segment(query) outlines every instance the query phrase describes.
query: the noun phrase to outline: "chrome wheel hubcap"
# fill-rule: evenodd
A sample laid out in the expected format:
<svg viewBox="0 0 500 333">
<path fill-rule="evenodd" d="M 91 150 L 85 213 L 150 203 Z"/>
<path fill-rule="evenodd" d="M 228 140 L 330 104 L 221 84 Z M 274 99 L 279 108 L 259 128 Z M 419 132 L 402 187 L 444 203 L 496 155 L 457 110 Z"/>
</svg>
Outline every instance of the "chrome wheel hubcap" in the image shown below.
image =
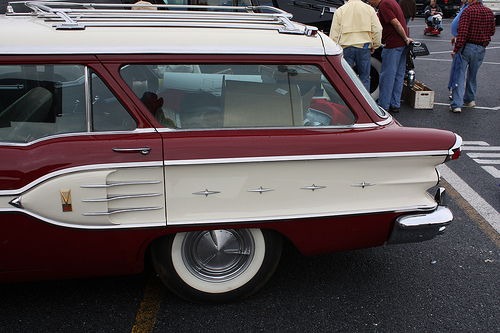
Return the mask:
<svg viewBox="0 0 500 333">
<path fill-rule="evenodd" d="M 223 282 L 233 279 L 243 273 L 252 261 L 255 249 L 255 245 L 253 237 L 250 231 L 246 229 L 236 230 L 216 230 L 193 232 L 187 234 L 182 244 L 182 258 L 186 267 L 193 275 L 202 280 L 210 282 Z"/>
</svg>

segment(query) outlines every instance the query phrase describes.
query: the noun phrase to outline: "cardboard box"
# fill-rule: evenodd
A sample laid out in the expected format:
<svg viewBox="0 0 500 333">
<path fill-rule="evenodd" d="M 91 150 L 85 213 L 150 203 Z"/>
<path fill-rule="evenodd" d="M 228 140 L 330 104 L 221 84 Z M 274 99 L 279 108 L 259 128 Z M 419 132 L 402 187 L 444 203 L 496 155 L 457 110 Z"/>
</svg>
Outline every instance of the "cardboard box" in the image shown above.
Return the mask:
<svg viewBox="0 0 500 333">
<path fill-rule="evenodd" d="M 405 81 L 403 88 L 402 99 L 414 109 L 433 109 L 434 105 L 434 100 L 435 92 L 420 82 L 415 80 L 414 88 L 409 89 Z"/>
</svg>

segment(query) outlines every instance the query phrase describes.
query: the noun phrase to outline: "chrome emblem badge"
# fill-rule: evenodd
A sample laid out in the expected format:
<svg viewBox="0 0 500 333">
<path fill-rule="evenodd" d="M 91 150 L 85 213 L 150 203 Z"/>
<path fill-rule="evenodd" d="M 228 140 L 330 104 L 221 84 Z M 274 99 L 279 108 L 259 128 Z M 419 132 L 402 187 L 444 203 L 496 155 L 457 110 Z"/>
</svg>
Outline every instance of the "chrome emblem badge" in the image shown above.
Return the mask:
<svg viewBox="0 0 500 333">
<path fill-rule="evenodd" d="M 71 190 L 66 191 L 60 190 L 61 199 L 62 205 L 62 211 L 65 212 L 72 212 L 72 211 Z"/>
</svg>

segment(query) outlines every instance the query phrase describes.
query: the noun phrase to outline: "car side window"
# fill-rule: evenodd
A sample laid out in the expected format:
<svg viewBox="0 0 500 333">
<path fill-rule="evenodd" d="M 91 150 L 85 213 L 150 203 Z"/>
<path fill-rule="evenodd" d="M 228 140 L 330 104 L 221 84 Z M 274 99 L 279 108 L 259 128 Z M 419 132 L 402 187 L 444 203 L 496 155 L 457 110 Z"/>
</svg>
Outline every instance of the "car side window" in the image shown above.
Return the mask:
<svg viewBox="0 0 500 333">
<path fill-rule="evenodd" d="M 109 89 L 97 75 L 92 74 L 91 85 L 86 88 L 86 69 L 84 65 L 60 65 L 56 64 L 34 65 L 0 65 L 0 142 L 29 142 L 44 137 L 58 134 L 84 132 L 90 129 L 96 131 L 119 130 L 134 130 L 136 123 L 123 106 L 119 103 Z M 87 88 L 92 90 L 93 101 L 86 102 L 86 92 Z M 87 110 L 92 110 L 93 126 L 88 126 L 89 122 Z"/>
<path fill-rule="evenodd" d="M 137 124 L 132 116 L 111 91 L 100 77 L 93 72 L 91 75 L 91 94 L 92 98 L 91 102 L 92 114 L 92 131 L 127 131 L 134 130 Z"/>
<path fill-rule="evenodd" d="M 190 64 L 164 65 L 143 64 L 123 66 L 120 75 L 146 107 L 163 126 L 182 129 L 217 128 L 291 127 L 304 126 L 347 126 L 355 123 L 356 117 L 341 97 L 335 88 L 318 67 L 311 65 L 281 65 L 267 64 L 257 65 L 253 64 L 245 65 L 212 64 L 206 65 Z"/>
<path fill-rule="evenodd" d="M 357 87 L 368 103 L 377 114 L 382 118 L 388 118 L 389 114 L 385 110 L 378 106 L 377 102 L 372 98 L 369 92 L 368 92 L 359 78 L 357 74 L 344 58 L 342 58 L 342 66 Z"/>
<path fill-rule="evenodd" d="M 85 112 L 84 67 L 79 65 L 2 65 L 0 69 L 0 141 L 27 142 L 52 134 L 86 130 L 85 121 Z"/>
</svg>

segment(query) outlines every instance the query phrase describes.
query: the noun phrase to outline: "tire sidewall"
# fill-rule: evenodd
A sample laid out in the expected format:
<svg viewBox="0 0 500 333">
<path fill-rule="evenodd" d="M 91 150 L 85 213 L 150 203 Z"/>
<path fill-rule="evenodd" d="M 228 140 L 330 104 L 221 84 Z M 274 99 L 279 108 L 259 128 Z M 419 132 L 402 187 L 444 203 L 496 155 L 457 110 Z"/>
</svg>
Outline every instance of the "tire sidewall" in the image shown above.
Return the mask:
<svg viewBox="0 0 500 333">
<path fill-rule="evenodd" d="M 229 281 L 217 283 L 203 281 L 192 275 L 183 263 L 180 245 L 187 233 L 180 233 L 163 237 L 154 242 L 152 246 L 152 258 L 155 269 L 162 282 L 174 293 L 187 300 L 198 303 L 225 303 L 240 300 L 249 296 L 262 287 L 271 276 L 276 268 L 281 256 L 282 244 L 282 236 L 270 230 L 258 229 L 249 229 L 254 237 L 256 251 L 249 266 L 237 277 Z"/>
<path fill-rule="evenodd" d="M 249 229 L 255 245 L 256 250 L 248 266 L 236 277 L 227 281 L 217 283 L 204 281 L 195 276 L 186 268 L 182 254 L 182 248 L 183 242 L 187 233 L 178 233 L 174 238 L 172 244 L 171 257 L 173 266 L 178 276 L 187 284 L 191 287 L 200 291 L 208 293 L 222 293 L 238 289 L 247 283 L 255 276 L 262 265 L 264 260 L 266 250 L 266 246 L 263 234 L 259 229 Z"/>
</svg>

